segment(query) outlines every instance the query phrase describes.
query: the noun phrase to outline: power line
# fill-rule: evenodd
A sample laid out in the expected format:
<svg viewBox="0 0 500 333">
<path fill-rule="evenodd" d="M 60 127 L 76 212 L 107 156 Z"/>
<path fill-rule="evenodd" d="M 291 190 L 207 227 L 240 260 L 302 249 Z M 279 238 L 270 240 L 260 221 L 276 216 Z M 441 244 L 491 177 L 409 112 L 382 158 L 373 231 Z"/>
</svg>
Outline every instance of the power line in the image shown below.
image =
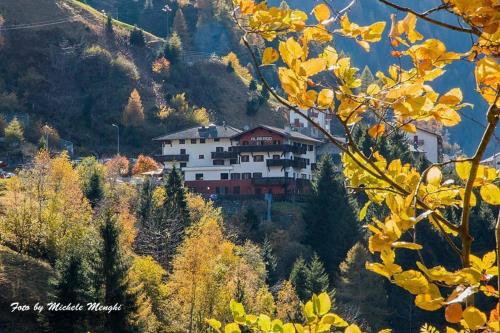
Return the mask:
<svg viewBox="0 0 500 333">
<path fill-rule="evenodd" d="M 65 18 L 61 18 L 56 20 L 43 21 L 35 23 L 27 24 L 20 24 L 16 25 L 6 26 L 0 28 L 0 31 L 18 30 L 29 29 L 37 28 L 54 25 L 61 24 L 73 21 L 75 17 L 79 16 L 78 15 L 74 15 Z"/>
</svg>

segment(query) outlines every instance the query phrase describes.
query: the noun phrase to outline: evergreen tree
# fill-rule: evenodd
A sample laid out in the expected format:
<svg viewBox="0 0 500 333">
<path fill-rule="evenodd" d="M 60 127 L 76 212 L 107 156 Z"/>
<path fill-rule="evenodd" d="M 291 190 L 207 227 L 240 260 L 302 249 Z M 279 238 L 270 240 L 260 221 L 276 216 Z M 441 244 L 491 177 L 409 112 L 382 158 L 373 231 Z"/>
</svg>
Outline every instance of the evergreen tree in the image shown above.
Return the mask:
<svg viewBox="0 0 500 333">
<path fill-rule="evenodd" d="M 273 252 L 272 246 L 269 240 L 266 236 L 262 245 L 262 258 L 266 266 L 267 273 L 267 284 L 269 285 L 273 285 L 276 281 L 276 277 L 277 259 Z"/>
<path fill-rule="evenodd" d="M 250 206 L 251 207 L 248 207 L 244 215 L 243 220 L 244 228 L 246 232 L 246 237 L 252 239 L 252 240 L 256 240 L 258 236 L 258 231 L 260 223 L 260 219 L 255 210 L 254 207 Z"/>
<path fill-rule="evenodd" d="M 13 119 L 7 126 L 4 130 L 5 139 L 8 144 L 19 144 L 24 141 L 24 131 L 22 126 L 17 117 L 14 117 Z"/>
<path fill-rule="evenodd" d="M 60 303 L 61 306 L 70 304 L 75 305 L 80 304 L 84 306 L 89 302 L 93 301 L 91 284 L 89 278 L 89 269 L 79 254 L 74 254 L 69 258 L 68 262 L 64 264 L 60 262 L 57 266 L 61 266 L 61 271 L 58 278 L 53 285 L 54 291 L 50 301 L 53 303 Z M 50 332 L 57 333 L 86 332 L 89 326 L 88 320 L 90 319 L 85 311 L 47 311 L 47 321 L 50 328 Z"/>
<path fill-rule="evenodd" d="M 290 275 L 289 279 L 295 289 L 296 292 L 300 299 L 305 302 L 311 298 L 313 294 L 317 294 L 328 291 L 329 287 L 329 280 L 328 275 L 325 271 L 324 267 L 318 256 L 314 254 L 309 264 L 307 264 L 302 257 L 299 257 L 294 264 Z"/>
<path fill-rule="evenodd" d="M 304 301 L 308 299 L 308 293 L 306 289 L 307 277 L 307 266 L 305 261 L 303 257 L 299 257 L 295 262 L 292 268 L 290 275 L 289 280 L 293 286 L 300 300 Z"/>
<path fill-rule="evenodd" d="M 182 8 L 178 8 L 175 14 L 173 22 L 173 30 L 179 37 L 181 41 L 184 48 L 188 49 L 191 44 L 191 37 Z"/>
<path fill-rule="evenodd" d="M 145 41 L 144 34 L 142 30 L 137 28 L 138 27 L 134 27 L 134 28 L 130 33 L 129 41 L 131 46 L 144 47 L 145 45 Z"/>
<path fill-rule="evenodd" d="M 355 216 L 352 207 L 349 202 L 348 195 L 340 178 L 335 174 L 331 157 L 325 156 L 320 162 L 312 184 L 312 192 L 306 206 L 304 214 L 304 219 L 306 223 L 306 229 L 305 240 L 318 255 L 322 262 L 325 263 L 328 273 L 332 276 L 338 272 L 338 266 L 343 259 L 350 248 L 356 241 L 359 233 Z"/>
<path fill-rule="evenodd" d="M 177 216 L 181 221 L 182 223 L 187 225 L 189 221 L 189 213 L 187 208 L 186 195 L 185 190 L 183 186 L 182 180 L 182 176 L 178 170 L 178 169 L 174 167 L 168 176 L 165 186 L 166 199 L 165 204 L 167 207 L 169 214 Z"/>
<path fill-rule="evenodd" d="M 263 87 L 261 91 L 262 104 L 266 101 L 268 101 L 270 97 L 270 95 L 269 90 L 264 87 Z"/>
<path fill-rule="evenodd" d="M 180 59 L 181 53 L 182 53 L 183 45 L 181 40 L 179 36 L 175 31 L 168 40 L 163 50 L 163 53 L 166 59 L 173 65 L 177 63 Z"/>
<path fill-rule="evenodd" d="M 103 184 L 102 181 L 101 176 L 98 172 L 94 172 L 90 177 L 88 187 L 86 188 L 84 193 L 86 197 L 89 201 L 92 207 L 96 207 L 96 206 L 101 200 L 104 196 Z"/>
<path fill-rule="evenodd" d="M 329 278 L 321 261 L 318 255 L 314 254 L 310 262 L 307 267 L 306 274 L 306 281 L 305 285 L 308 298 L 312 297 L 313 294 L 319 294 L 323 292 L 327 292 L 329 288 Z"/>
<path fill-rule="evenodd" d="M 144 120 L 144 109 L 141 98 L 136 88 L 131 93 L 127 104 L 123 112 L 123 117 L 122 123 L 127 127 L 138 127 Z"/>
<path fill-rule="evenodd" d="M 232 62 L 229 61 L 226 66 L 226 71 L 229 73 L 234 73 L 235 71 L 234 67 L 232 63 Z"/>
<path fill-rule="evenodd" d="M 104 222 L 100 230 L 102 240 L 102 244 L 99 253 L 100 261 L 101 265 L 100 270 L 103 293 L 103 304 L 111 306 L 116 304 L 121 305 L 121 311 L 105 312 L 105 328 L 112 332 L 137 332 L 136 327 L 132 324 L 132 319 L 136 311 L 136 295 L 130 291 L 129 283 L 127 277 L 129 265 L 125 259 L 119 241 L 120 231 L 116 221 L 116 216 L 109 211 L 105 212 Z"/>
<path fill-rule="evenodd" d="M 253 79 L 252 79 L 249 84 L 249 91 L 251 91 L 252 92 L 257 90 L 257 82 Z"/>
<path fill-rule="evenodd" d="M 345 260 L 340 264 L 340 277 L 336 286 L 336 292 L 337 300 L 345 306 L 350 307 L 355 307 L 360 317 L 370 326 L 373 331 L 377 331 L 383 328 L 386 323 L 386 319 L 389 314 L 387 303 L 388 296 L 384 287 L 384 280 L 379 276 L 365 269 L 365 263 L 372 260 L 371 256 L 365 247 L 357 242 L 349 251 Z"/>
<path fill-rule="evenodd" d="M 107 14 L 106 25 L 106 32 L 112 34 L 113 32 L 113 21 L 112 16 L 109 14 Z"/>
</svg>

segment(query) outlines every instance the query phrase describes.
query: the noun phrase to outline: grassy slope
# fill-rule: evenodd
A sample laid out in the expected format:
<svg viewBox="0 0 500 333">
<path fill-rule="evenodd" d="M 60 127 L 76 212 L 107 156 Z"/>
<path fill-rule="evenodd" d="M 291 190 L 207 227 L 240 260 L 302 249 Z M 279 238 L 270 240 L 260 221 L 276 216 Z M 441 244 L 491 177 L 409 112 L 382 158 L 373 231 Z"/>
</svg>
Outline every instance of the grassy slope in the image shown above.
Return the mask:
<svg viewBox="0 0 500 333">
<path fill-rule="evenodd" d="M 51 267 L 47 264 L 38 260 L 16 253 L 0 245 L 0 332 L 7 332 L 11 333 L 24 332 L 39 332 L 40 330 L 36 321 L 36 316 L 32 310 L 22 314 L 16 313 L 12 314 L 10 311 L 10 303 L 17 302 L 27 304 L 33 306 L 36 302 L 45 303 L 47 299 L 47 295 L 49 288 L 49 280 L 53 274 Z M 21 322 L 23 327 L 19 327 Z"/>
<path fill-rule="evenodd" d="M 4 51 L 10 52 L 15 65 L 22 69 L 33 67 L 44 76 L 45 85 L 37 87 L 39 95 L 34 110 L 30 110 L 32 119 L 42 124 L 46 122 L 56 128 L 64 139 L 72 140 L 82 155 L 92 152 L 111 154 L 115 149 L 115 130 L 109 124 L 120 121 L 122 110 L 127 101 L 127 97 L 120 97 L 119 101 L 97 114 L 93 114 L 94 122 L 89 129 L 81 125 L 81 117 L 85 96 L 70 69 L 57 70 L 49 60 L 56 44 L 64 39 L 78 42 L 84 47 L 97 44 L 111 52 L 113 56 L 123 56 L 136 65 L 141 77 L 137 85 L 144 104 L 147 122 L 144 126 L 136 131 L 134 138 L 127 138 L 127 131 L 122 131 L 122 150 L 130 155 L 142 152 L 153 153 L 158 148 L 151 144 L 151 138 L 173 129 L 168 126 L 160 126 L 154 117 L 155 106 L 163 100 L 159 82 L 155 82 L 151 74 L 150 67 L 162 39 L 146 32 L 148 47 L 144 49 L 133 49 L 128 44 L 128 37 L 131 26 L 118 21 L 114 22 L 115 37 L 111 38 L 104 33 L 105 17 L 98 11 L 76 0 L 8 0 L 0 2 L 0 12 L 6 20 L 5 25 L 26 24 L 57 20 L 63 18 L 74 17 L 70 22 L 33 29 L 12 31 L 24 40 L 16 44 L 9 40 L 10 32 L 5 33 L 7 42 L 4 47 Z M 263 106 L 256 116 L 250 117 L 245 114 L 247 94 L 246 86 L 239 77 L 227 73 L 224 67 L 211 63 L 200 63 L 195 65 L 196 70 L 190 67 L 181 67 L 177 69 L 179 79 L 169 81 L 167 89 L 169 94 L 185 91 L 191 103 L 206 107 L 212 116 L 213 121 L 225 121 L 230 125 L 241 127 L 262 122 L 275 125 L 283 124 L 283 118 L 275 114 L 269 118 L 270 110 L 268 106 Z M 31 109 L 32 102 L 26 100 L 25 105 Z M 19 96 L 23 92 L 17 91 Z"/>
</svg>

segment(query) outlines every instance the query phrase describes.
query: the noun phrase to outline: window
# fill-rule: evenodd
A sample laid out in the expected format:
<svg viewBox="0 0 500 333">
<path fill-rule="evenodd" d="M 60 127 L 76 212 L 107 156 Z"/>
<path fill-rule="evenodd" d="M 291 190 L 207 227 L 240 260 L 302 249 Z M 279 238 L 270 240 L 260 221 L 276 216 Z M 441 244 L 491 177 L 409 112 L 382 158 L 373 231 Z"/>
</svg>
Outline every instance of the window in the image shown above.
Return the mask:
<svg viewBox="0 0 500 333">
<path fill-rule="evenodd" d="M 307 174 L 303 174 L 301 175 L 302 179 L 307 179 Z"/>
<path fill-rule="evenodd" d="M 180 153 L 181 155 L 185 155 L 186 153 L 186 149 L 180 149 Z"/>
<path fill-rule="evenodd" d="M 224 148 L 222 147 L 216 147 L 216 152 L 223 152 L 224 150 Z"/>
<path fill-rule="evenodd" d="M 281 144 L 281 141 L 279 140 L 273 140 L 273 144 L 277 145 Z"/>
<path fill-rule="evenodd" d="M 278 159 L 279 160 L 280 159 L 280 155 L 276 154 L 277 155 L 273 155 L 272 158 L 274 159 Z"/>
<path fill-rule="evenodd" d="M 220 175 L 220 179 L 223 180 L 228 180 L 229 178 L 229 174 L 227 173 L 221 173 Z"/>
<path fill-rule="evenodd" d="M 234 188 L 233 186 L 233 194 L 240 194 L 240 188 L 239 186 L 235 186 Z"/>
<path fill-rule="evenodd" d="M 242 173 L 242 179 L 251 179 L 251 173 Z"/>
<path fill-rule="evenodd" d="M 213 163 L 213 165 L 220 165 L 218 166 L 222 165 L 223 167 L 224 163 L 224 160 L 214 160 Z"/>
<path fill-rule="evenodd" d="M 289 177 L 289 173 L 287 172 L 285 172 L 285 178 L 288 178 Z"/>
<path fill-rule="evenodd" d="M 253 178 L 262 178 L 262 173 L 258 172 L 254 172 L 256 173 L 253 173 Z"/>
<path fill-rule="evenodd" d="M 243 140 L 242 145 L 249 145 L 249 142 L 248 141 L 244 141 Z"/>
<path fill-rule="evenodd" d="M 200 144 L 204 144 L 206 141 L 205 139 L 200 139 Z"/>
<path fill-rule="evenodd" d="M 181 164 L 180 162 L 180 167 L 183 168 L 187 166 L 187 163 L 183 162 Z"/>
<path fill-rule="evenodd" d="M 190 140 L 191 144 L 196 144 L 197 142 L 197 140 L 196 139 L 192 139 Z"/>
<path fill-rule="evenodd" d="M 234 164 L 238 164 L 238 160 L 236 159 L 230 159 L 230 163 L 231 165 Z"/>
<path fill-rule="evenodd" d="M 253 159 L 255 163 L 256 162 L 263 162 L 264 160 L 264 156 L 262 155 L 255 155 Z"/>
<path fill-rule="evenodd" d="M 195 179 L 198 180 L 203 180 L 203 173 L 199 173 L 195 175 Z"/>
<path fill-rule="evenodd" d="M 239 173 L 232 173 L 231 176 L 231 180 L 240 180 L 241 178 L 241 174 Z"/>
<path fill-rule="evenodd" d="M 313 145 L 308 145 L 308 151 L 313 151 L 314 147 Z"/>
<path fill-rule="evenodd" d="M 204 159 L 204 155 L 202 154 L 200 154 L 198 158 L 200 159 Z"/>
<path fill-rule="evenodd" d="M 165 144 L 171 145 L 172 144 L 171 140 L 165 140 Z"/>
<path fill-rule="evenodd" d="M 241 162 L 249 162 L 249 155 L 244 155 L 242 156 L 241 157 Z"/>
<path fill-rule="evenodd" d="M 180 139 L 179 142 L 179 144 L 185 144 L 185 139 Z"/>
<path fill-rule="evenodd" d="M 220 140 L 220 138 L 214 138 L 214 142 L 219 142 Z"/>
</svg>

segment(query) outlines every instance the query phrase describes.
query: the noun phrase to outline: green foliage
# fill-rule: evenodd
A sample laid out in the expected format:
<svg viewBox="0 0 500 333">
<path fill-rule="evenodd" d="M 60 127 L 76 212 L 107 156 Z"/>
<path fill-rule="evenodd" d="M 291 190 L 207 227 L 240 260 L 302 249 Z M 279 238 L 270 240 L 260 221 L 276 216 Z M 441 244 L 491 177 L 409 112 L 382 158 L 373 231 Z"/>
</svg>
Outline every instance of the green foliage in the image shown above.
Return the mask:
<svg viewBox="0 0 500 333">
<path fill-rule="evenodd" d="M 255 79 L 252 79 L 249 84 L 249 91 L 251 91 L 252 92 L 257 90 L 257 81 L 256 83 Z"/>
<path fill-rule="evenodd" d="M 277 259 L 273 252 L 272 246 L 269 240 L 266 236 L 262 245 L 262 258 L 265 264 L 267 272 L 267 282 L 269 285 L 273 285 L 276 281 L 276 277 Z"/>
<path fill-rule="evenodd" d="M 135 27 L 130 33 L 129 41 L 130 45 L 140 47 L 144 47 L 145 45 L 145 41 L 144 34 L 142 30 L 143 29 L 138 29 Z"/>
<path fill-rule="evenodd" d="M 113 33 L 113 19 L 111 15 L 109 14 L 107 14 L 106 21 L 106 31 L 109 33 Z"/>
<path fill-rule="evenodd" d="M 93 291 L 90 279 L 92 273 L 89 266 L 83 259 L 80 254 L 73 254 L 65 261 L 59 262 L 60 272 L 53 286 L 54 291 L 50 302 L 59 303 L 64 306 L 69 304 L 74 305 L 80 304 L 86 306 L 87 303 L 95 301 L 96 297 Z M 84 332 L 92 327 L 91 323 L 95 317 L 89 315 L 88 311 L 46 311 L 47 321 L 50 328 L 50 332 L 58 333 L 75 332 Z"/>
<path fill-rule="evenodd" d="M 246 107 L 246 113 L 248 116 L 252 116 L 256 114 L 258 111 L 261 105 L 261 99 L 257 96 L 252 94 L 248 97 Z"/>
<path fill-rule="evenodd" d="M 365 269 L 365 263 L 372 260 L 372 258 L 367 249 L 359 243 L 356 243 L 349 251 L 345 260 L 340 264 L 340 276 L 336 286 L 336 300 L 346 308 L 346 312 L 358 313 L 360 323 L 366 323 L 374 332 L 383 328 L 390 313 L 387 303 L 387 294 L 385 290 L 383 279 L 379 276 L 370 272 Z M 359 286 L 368 286 L 361 291 Z"/>
<path fill-rule="evenodd" d="M 297 294 L 302 301 L 309 299 L 312 295 L 312 294 L 327 291 L 329 288 L 329 281 L 328 276 L 325 272 L 325 269 L 318 256 L 315 254 L 309 264 L 306 264 L 305 260 L 301 257 L 299 257 L 293 266 L 289 279 L 293 286 Z"/>
<path fill-rule="evenodd" d="M 180 61 L 180 57 L 183 49 L 183 45 L 181 40 L 179 36 L 175 31 L 169 38 L 165 46 L 164 45 L 163 53 L 166 59 L 168 59 L 172 65 L 174 65 Z"/>
<path fill-rule="evenodd" d="M 99 250 L 100 264 L 100 269 L 99 269 L 101 285 L 103 292 L 103 304 L 109 305 L 120 304 L 122 305 L 121 311 L 112 311 L 105 314 L 105 328 L 114 332 L 136 332 L 136 328 L 132 323 L 132 317 L 137 309 L 136 304 L 137 295 L 131 292 L 127 275 L 130 266 L 122 250 L 119 242 L 120 230 L 117 224 L 115 215 L 107 209 L 104 213 L 103 223 L 100 229 L 101 241 L 101 246 Z"/>
<path fill-rule="evenodd" d="M 22 126 L 18 119 L 15 117 L 7 126 L 4 130 L 4 132 L 5 138 L 7 143 L 11 145 L 17 145 L 23 142 L 24 140 L 24 131 Z"/>
<path fill-rule="evenodd" d="M 89 201 L 92 207 L 95 207 L 104 196 L 104 178 L 102 165 L 99 164 L 95 157 L 88 157 L 83 159 L 77 168 L 78 173 L 80 178 L 81 187 L 83 192 L 85 196 Z"/>
<path fill-rule="evenodd" d="M 312 185 L 312 192 L 305 208 L 304 213 L 304 219 L 306 222 L 306 231 L 304 239 L 318 255 L 327 268 L 328 273 L 332 276 L 338 272 L 338 267 L 344 258 L 347 252 L 358 237 L 358 230 L 357 221 L 352 208 L 349 202 L 347 193 L 341 179 L 335 172 L 333 167 L 333 163 L 330 156 L 325 156 L 319 163 Z"/>
</svg>

